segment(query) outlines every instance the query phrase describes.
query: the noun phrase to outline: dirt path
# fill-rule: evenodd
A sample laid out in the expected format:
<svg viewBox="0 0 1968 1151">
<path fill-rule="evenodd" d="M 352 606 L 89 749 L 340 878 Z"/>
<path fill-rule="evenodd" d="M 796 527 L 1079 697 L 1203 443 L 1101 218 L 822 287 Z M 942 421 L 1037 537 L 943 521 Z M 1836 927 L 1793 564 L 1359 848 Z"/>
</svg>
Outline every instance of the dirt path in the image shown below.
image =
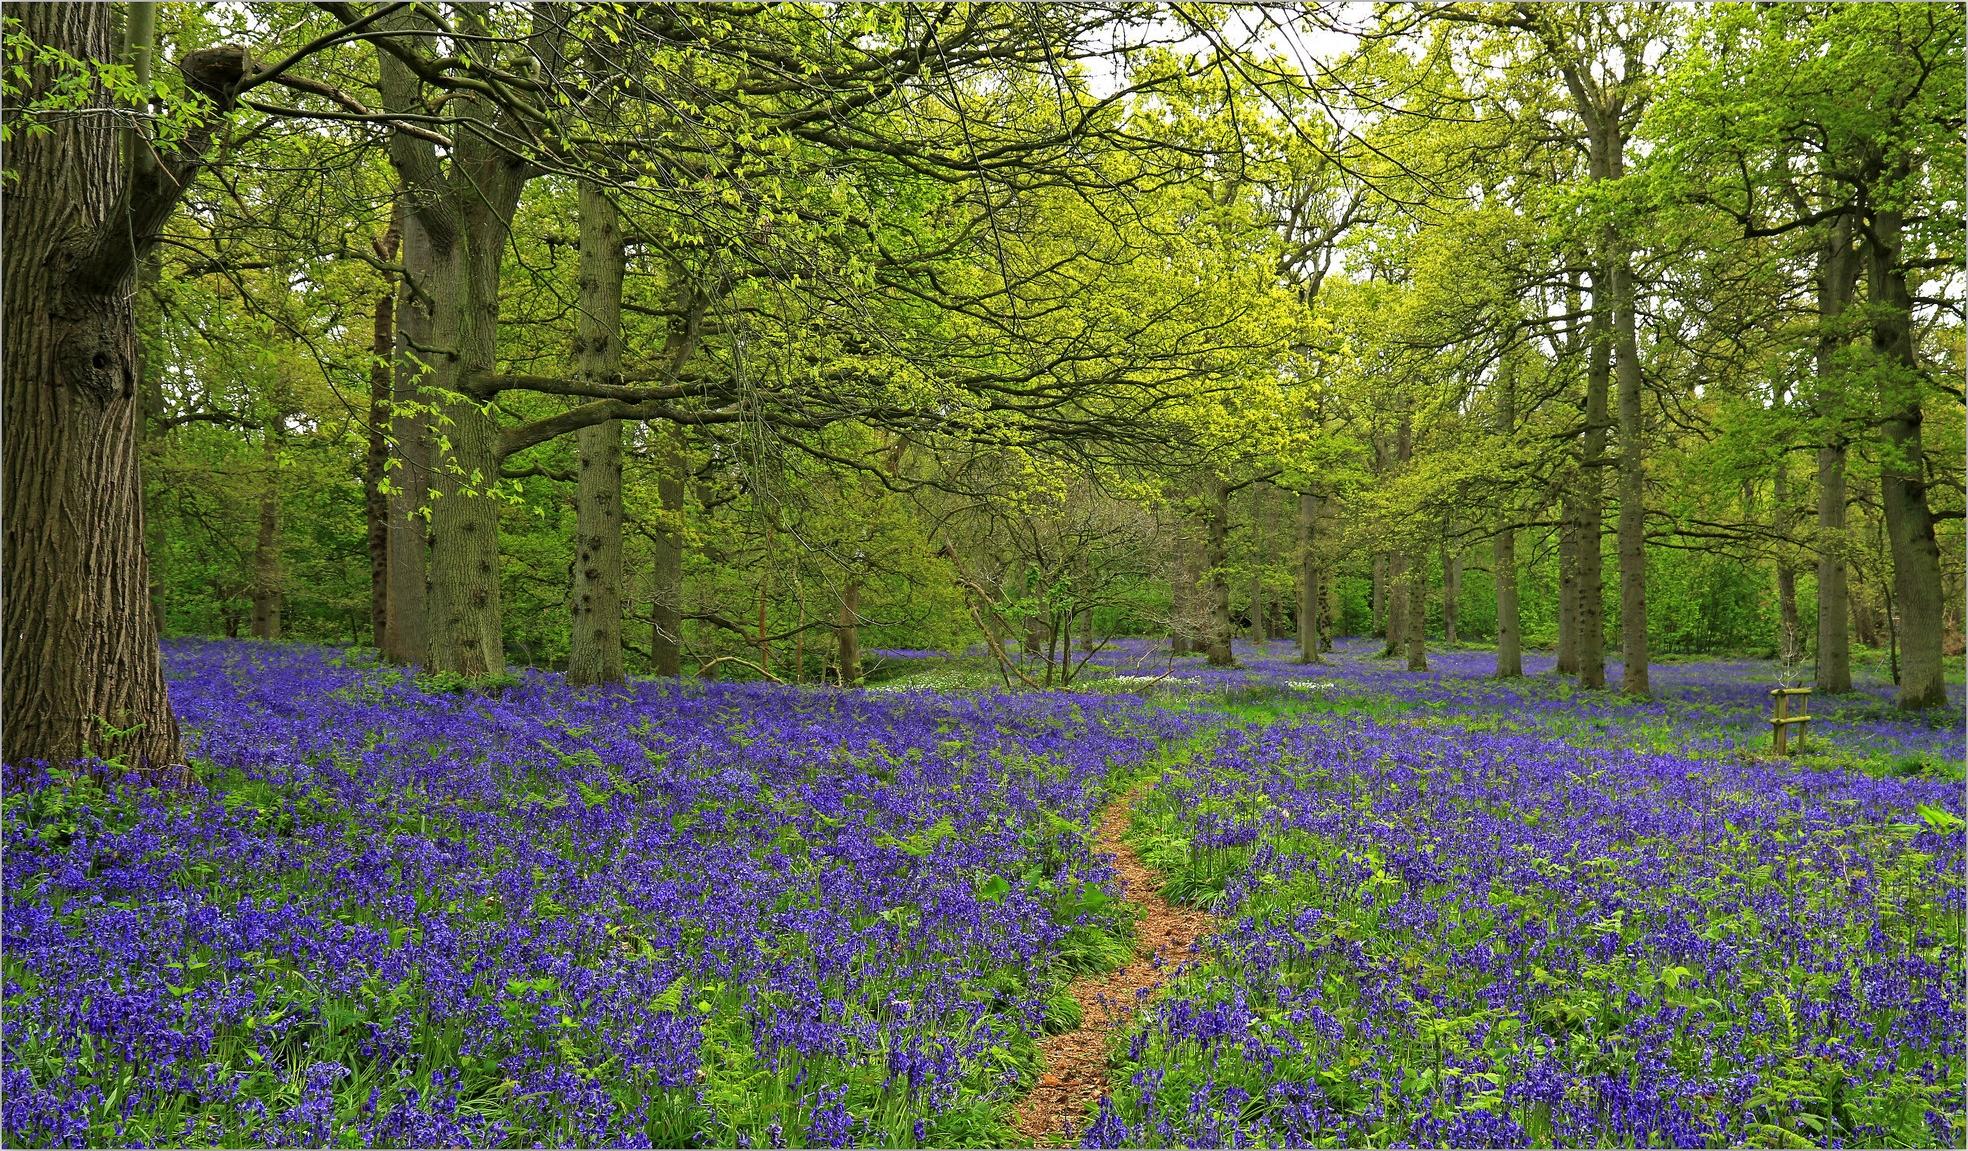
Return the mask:
<svg viewBox="0 0 1968 1151">
<path fill-rule="evenodd" d="M 1159 894 L 1159 876 L 1145 866 L 1125 838 L 1132 804 L 1150 784 L 1143 783 L 1109 804 L 1102 813 L 1095 840 L 1095 849 L 1112 854 L 1125 899 L 1143 911 L 1137 926 L 1136 959 L 1120 970 L 1077 978 L 1067 990 L 1081 1008 L 1083 1021 L 1079 1029 L 1039 1039 L 1040 1079 L 1017 1111 L 1016 1129 L 1035 1146 L 1056 1144 L 1077 1135 L 1092 1103 L 1106 1093 L 1110 1043 L 1113 1033 L 1127 1023 L 1143 1000 L 1174 968 L 1195 956 L 1198 941 L 1213 928 L 1213 918 L 1205 912 L 1172 904 Z"/>
</svg>

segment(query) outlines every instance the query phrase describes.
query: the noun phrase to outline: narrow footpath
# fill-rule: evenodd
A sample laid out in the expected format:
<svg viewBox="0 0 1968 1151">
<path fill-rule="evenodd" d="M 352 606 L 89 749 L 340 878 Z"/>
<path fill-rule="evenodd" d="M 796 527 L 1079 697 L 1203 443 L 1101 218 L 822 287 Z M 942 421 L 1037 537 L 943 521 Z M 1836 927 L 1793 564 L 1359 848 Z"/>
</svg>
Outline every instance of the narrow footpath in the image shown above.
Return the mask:
<svg viewBox="0 0 1968 1151">
<path fill-rule="evenodd" d="M 1159 876 L 1145 865 L 1125 839 L 1133 802 L 1153 784 L 1145 781 L 1109 804 L 1102 813 L 1095 840 L 1095 849 L 1112 855 L 1125 900 L 1142 911 L 1137 925 L 1136 958 L 1118 971 L 1079 977 L 1067 990 L 1081 1008 L 1083 1024 L 1074 1030 L 1038 1040 L 1041 1075 L 1017 1113 L 1016 1128 L 1034 1146 L 1056 1145 L 1073 1139 L 1088 1120 L 1089 1108 L 1107 1092 L 1109 1052 L 1114 1033 L 1126 1025 L 1151 992 L 1181 964 L 1195 957 L 1198 943 L 1214 926 L 1213 917 L 1202 911 L 1173 904 L 1159 894 Z"/>
</svg>

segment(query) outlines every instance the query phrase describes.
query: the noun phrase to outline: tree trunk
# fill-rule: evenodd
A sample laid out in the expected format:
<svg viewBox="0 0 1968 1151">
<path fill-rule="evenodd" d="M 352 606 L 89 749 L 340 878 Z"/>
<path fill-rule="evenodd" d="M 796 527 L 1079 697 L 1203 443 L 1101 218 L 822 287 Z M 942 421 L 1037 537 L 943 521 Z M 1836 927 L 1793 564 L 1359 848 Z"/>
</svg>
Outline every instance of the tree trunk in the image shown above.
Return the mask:
<svg viewBox="0 0 1968 1151">
<path fill-rule="evenodd" d="M 1297 616 L 1298 662 L 1305 664 L 1323 663 L 1320 644 L 1320 573 L 1317 558 L 1317 529 L 1318 497 L 1309 492 L 1299 494 L 1297 524 L 1298 580 Z"/>
<path fill-rule="evenodd" d="M 580 685 L 621 682 L 624 675 L 622 647 L 622 426 L 617 419 L 579 429 L 575 540 L 567 682 Z M 611 380 L 621 369 L 621 301 L 625 264 L 618 212 L 602 186 L 584 179 L 579 186 L 580 239 L 578 316 L 576 325 L 575 370 L 587 379 Z"/>
<path fill-rule="evenodd" d="M 250 617 L 251 634 L 256 638 L 269 641 L 280 639 L 283 584 L 280 561 L 280 493 L 278 439 L 279 432 L 277 419 L 268 423 L 263 433 L 263 474 L 258 500 L 258 525 L 254 554 Z"/>
<path fill-rule="evenodd" d="M 1462 558 L 1460 553 L 1445 543 L 1441 551 L 1441 561 L 1443 572 L 1442 608 L 1444 643 L 1445 648 L 1454 648 L 1458 642 L 1457 620 L 1459 604 Z"/>
<path fill-rule="evenodd" d="M 195 125 L 177 152 L 164 156 L 118 130 L 127 117 L 101 113 L 54 116 L 43 134 L 20 133 L 7 146 L 8 191 L 0 256 L 0 391 L 4 396 L 4 515 L 4 640 L 0 640 L 0 760 L 64 763 L 94 754 L 159 783 L 184 783 L 178 731 L 166 691 L 144 547 L 134 296 L 135 275 L 211 139 L 216 119 Z M 9 11 L 29 41 L 91 64 L 111 63 L 115 10 L 107 5 L 51 2 Z M 181 66 L 194 87 L 214 98 L 221 115 L 230 108 L 226 91 L 246 65 L 243 51 L 193 53 Z M 63 71 L 51 64 L 31 64 L 16 104 L 24 106 L 46 95 Z M 98 106 L 106 99 L 97 88 L 87 98 Z"/>
<path fill-rule="evenodd" d="M 1789 542 L 1792 526 L 1789 484 L 1789 458 L 1780 451 L 1772 481 L 1772 526 L 1776 536 L 1774 564 L 1779 611 L 1778 659 L 1786 668 L 1802 661 L 1804 650 L 1797 600 L 1796 568 L 1791 561 Z M 1788 390 L 1780 381 L 1775 390 L 1777 407 L 1784 406 Z"/>
<path fill-rule="evenodd" d="M 1425 650 L 1426 628 L 1427 570 L 1426 553 L 1418 549 L 1408 561 L 1409 577 L 1407 588 L 1407 602 L 1405 606 L 1407 666 L 1410 671 L 1424 671 L 1428 669 Z"/>
<path fill-rule="evenodd" d="M 1228 526 L 1229 512 L 1227 483 L 1222 477 L 1213 475 L 1208 478 L 1208 502 L 1206 512 L 1207 551 L 1204 558 L 1207 599 L 1209 616 L 1204 645 L 1207 662 L 1213 666 L 1235 666 L 1232 644 L 1233 632 L 1227 571 L 1228 557 Z"/>
<path fill-rule="evenodd" d="M 1603 556 L 1601 538 L 1604 508 L 1603 477 L 1609 421 L 1608 402 L 1611 368 L 1610 302 L 1600 285 L 1610 280 L 1608 275 L 1594 284 L 1591 325 L 1593 329 L 1586 381 L 1585 426 L 1581 439 L 1580 497 L 1577 502 L 1578 527 L 1575 541 L 1577 577 L 1576 647 L 1580 687 L 1605 688 Z"/>
<path fill-rule="evenodd" d="M 658 493 L 663 521 L 655 532 L 652 559 L 652 669 L 659 676 L 681 675 L 683 604 L 683 535 L 686 463 L 680 427 L 665 424 L 657 429 Z"/>
<path fill-rule="evenodd" d="M 1852 298 L 1860 268 L 1852 244 L 1851 219 L 1841 216 L 1835 223 L 1821 253 L 1817 287 L 1821 330 L 1816 355 L 1820 418 L 1826 430 L 1817 453 L 1817 601 L 1816 690 L 1827 695 L 1851 691 L 1848 572 L 1845 558 L 1851 548 L 1846 531 L 1846 444 L 1841 406 L 1842 384 L 1836 379 L 1838 350 L 1847 342 L 1841 320 Z"/>
<path fill-rule="evenodd" d="M 1385 624 L 1385 641 L 1382 656 L 1390 659 L 1402 651 L 1408 632 L 1407 616 L 1410 604 L 1408 570 L 1409 565 L 1405 554 L 1397 552 L 1388 554 L 1387 561 Z"/>
<path fill-rule="evenodd" d="M 1388 558 L 1385 552 L 1373 555 L 1370 634 L 1380 634 L 1385 630 L 1388 607 L 1387 585 L 1388 581 Z"/>
<path fill-rule="evenodd" d="M 435 303 L 437 347 L 458 349 L 456 358 L 438 357 L 430 367 L 431 382 L 448 394 L 437 403 L 450 450 L 435 466 L 431 523 L 430 601 L 430 664 L 433 669 L 477 680 L 504 674 L 499 542 L 499 501 L 494 491 L 502 466 L 500 430 L 490 410 L 463 394 L 467 380 L 494 367 L 501 256 L 511 205 L 489 205 L 469 213 L 472 222 L 450 251 L 438 253 L 437 264 L 452 271 L 436 279 Z"/>
<path fill-rule="evenodd" d="M 1638 350 L 1634 276 L 1628 255 L 1623 249 L 1613 257 L 1612 288 L 1616 345 L 1619 439 L 1617 544 L 1621 598 L 1622 692 L 1644 697 L 1650 694 L 1646 599 L 1644 474 L 1643 465 L 1642 372 Z"/>
<path fill-rule="evenodd" d="M 1197 613 L 1197 568 L 1191 515 L 1180 504 L 1172 507 L 1174 515 L 1170 528 L 1171 563 L 1170 568 L 1170 629 L 1172 653 L 1177 656 L 1191 654 L 1199 650 L 1193 621 Z"/>
<path fill-rule="evenodd" d="M 1521 637 L 1521 619 L 1518 598 L 1514 521 L 1516 514 L 1516 500 L 1506 501 L 1503 511 L 1503 524 L 1493 539 L 1493 567 L 1497 624 L 1496 677 L 1511 678 L 1522 676 Z M 1507 353 L 1499 366 L 1497 415 L 1500 433 L 1505 443 L 1514 446 L 1516 414 L 1516 361 Z"/>
<path fill-rule="evenodd" d="M 860 583 L 859 575 L 849 575 L 843 584 L 839 621 L 836 632 L 841 683 L 845 686 L 859 685 L 862 679 L 858 636 Z"/>
<path fill-rule="evenodd" d="M 1894 629 L 1899 641 L 1899 707 L 1906 709 L 1937 707 L 1947 702 L 1943 670 L 1943 590 L 1933 516 L 1928 501 L 1922 433 L 1921 376 L 1912 341 L 1910 295 L 1901 261 L 1902 215 L 1896 208 L 1874 208 L 1867 244 L 1872 343 L 1879 365 L 1885 441 L 1881 455 L 1881 500 L 1893 561 L 1892 592 L 1899 613 Z"/>
<path fill-rule="evenodd" d="M 505 672 L 501 612 L 498 480 L 505 450 L 492 410 L 470 394 L 473 382 L 495 368 L 501 263 L 520 192 L 536 170 L 509 152 L 499 139 L 508 119 L 491 99 L 474 91 L 446 93 L 448 117 L 492 126 L 493 131 L 462 131 L 443 154 L 428 140 L 399 131 L 389 135 L 389 156 L 404 183 L 407 238 L 421 231 L 426 242 L 428 271 L 419 294 L 429 305 L 429 340 L 414 351 L 436 396 L 437 420 L 449 449 L 433 460 L 427 628 L 429 666 L 472 679 L 497 676 Z M 378 90 L 389 113 L 420 117 L 429 107 L 417 67 L 388 51 L 377 52 Z M 408 11 L 387 15 L 377 27 L 402 32 L 414 21 Z M 557 26 L 538 19 L 535 34 L 551 42 Z M 487 50 L 469 38 L 456 49 L 470 55 Z M 551 53 L 535 57 L 554 65 Z"/>
<path fill-rule="evenodd" d="M 371 352 L 368 433 L 364 472 L 367 545 L 371 576 L 370 601 L 371 643 L 381 652 L 387 651 L 389 587 L 388 567 L 389 551 L 390 500 L 388 496 L 391 417 L 392 362 L 396 346 L 395 303 L 396 284 L 387 276 L 384 290 L 374 304 Z M 382 261 L 395 261 L 399 254 L 402 226 L 402 204 L 398 198 L 383 236 L 372 246 Z"/>
<path fill-rule="evenodd" d="M 403 277 L 398 286 L 396 312 L 397 325 L 390 425 L 396 462 L 387 499 L 386 562 L 388 585 L 383 658 L 402 666 L 422 666 L 428 661 L 429 529 L 428 504 L 433 445 L 423 389 L 424 368 L 420 350 L 433 346 L 435 327 L 429 299 L 438 273 L 430 240 L 418 216 L 406 214 L 402 236 Z"/>
<path fill-rule="evenodd" d="M 1559 592 L 1557 618 L 1558 642 L 1555 669 L 1560 674 L 1577 676 L 1579 666 L 1578 643 L 1579 602 L 1578 531 L 1579 510 L 1575 489 L 1578 476 L 1568 476 L 1560 502 L 1560 520 L 1558 531 Z"/>
</svg>

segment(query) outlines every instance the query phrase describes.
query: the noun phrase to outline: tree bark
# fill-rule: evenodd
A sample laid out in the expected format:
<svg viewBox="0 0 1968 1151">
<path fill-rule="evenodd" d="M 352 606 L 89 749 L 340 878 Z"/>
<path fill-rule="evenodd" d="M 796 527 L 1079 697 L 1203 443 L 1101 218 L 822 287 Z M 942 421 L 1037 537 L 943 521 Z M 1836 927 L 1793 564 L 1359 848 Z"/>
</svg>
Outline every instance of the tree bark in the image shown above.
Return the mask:
<svg viewBox="0 0 1968 1151">
<path fill-rule="evenodd" d="M 465 381 L 494 367 L 501 255 L 513 204 L 503 201 L 473 206 L 467 231 L 437 261 L 452 272 L 438 278 L 434 295 L 437 347 L 457 350 L 454 356 L 437 356 L 428 364 L 432 383 L 444 392 L 437 406 L 450 449 L 438 459 L 433 476 L 429 615 L 431 668 L 475 680 L 504 674 L 499 542 L 499 502 L 494 491 L 502 464 L 500 431 L 490 410 L 463 394 Z"/>
<path fill-rule="evenodd" d="M 1635 288 L 1629 255 L 1622 247 L 1613 257 L 1612 288 L 1616 348 L 1619 440 L 1617 545 L 1621 596 L 1622 693 L 1646 697 L 1650 692 L 1646 599 L 1644 473 L 1643 457 L 1642 372 L 1638 351 Z"/>
<path fill-rule="evenodd" d="M 1407 602 L 1405 606 L 1407 666 L 1410 671 L 1426 671 L 1428 667 L 1426 656 L 1426 608 L 1428 567 L 1425 552 L 1418 549 L 1408 561 L 1409 575 L 1407 590 Z"/>
<path fill-rule="evenodd" d="M 1207 662 L 1213 666 L 1234 666 L 1228 575 L 1228 526 L 1229 512 L 1227 483 L 1221 476 L 1211 475 L 1207 481 L 1206 531 L 1207 549 L 1204 559 L 1207 601 L 1209 616 L 1204 645 Z"/>
<path fill-rule="evenodd" d="M 1503 524 L 1493 538 L 1493 566 L 1497 624 L 1496 677 L 1503 678 L 1521 677 L 1522 673 L 1520 608 L 1518 598 L 1514 520 L 1517 511 L 1514 499 L 1506 502 L 1502 515 Z M 1516 360 L 1507 353 L 1498 368 L 1497 392 L 1498 396 L 1497 419 L 1504 443 L 1514 446 L 1516 415 Z"/>
<path fill-rule="evenodd" d="M 1579 603 L 1578 525 L 1580 516 L 1575 488 L 1579 478 L 1575 475 L 1568 476 L 1560 502 L 1560 523 L 1558 529 L 1559 590 L 1557 619 L 1558 641 L 1555 669 L 1560 674 L 1577 676 L 1579 667 L 1578 641 Z"/>
<path fill-rule="evenodd" d="M 1298 662 L 1305 664 L 1322 664 L 1319 621 L 1321 592 L 1319 567 L 1316 549 L 1318 541 L 1317 525 L 1318 497 L 1308 491 L 1299 495 L 1297 516 L 1298 588 L 1297 616 Z"/>
<path fill-rule="evenodd" d="M 390 434 L 395 460 L 388 499 L 386 538 L 387 598 L 383 658 L 402 666 L 422 666 L 428 661 L 429 528 L 428 505 L 433 443 L 423 388 L 424 365 L 419 350 L 433 346 L 435 327 L 430 298 L 437 272 L 432 246 L 421 220 L 413 214 L 404 217 L 401 248 L 404 273 L 398 284 Z"/>
<path fill-rule="evenodd" d="M 254 554 L 250 617 L 251 634 L 262 641 L 280 639 L 283 587 L 280 559 L 280 493 L 278 440 L 279 420 L 269 421 L 263 432 L 263 462 L 261 487 L 258 496 L 258 522 Z"/>
<path fill-rule="evenodd" d="M 1454 648 L 1458 642 L 1457 620 L 1459 605 L 1462 559 L 1460 553 L 1445 543 L 1441 550 L 1441 562 L 1443 571 L 1442 608 L 1444 643 L 1445 648 Z"/>
<path fill-rule="evenodd" d="M 686 466 L 681 428 L 667 424 L 657 427 L 658 496 L 661 503 L 662 522 L 654 534 L 652 562 L 652 662 L 654 673 L 661 676 L 680 676 L 682 651 L 684 480 Z"/>
<path fill-rule="evenodd" d="M 1370 630 L 1372 634 L 1380 634 L 1385 630 L 1388 607 L 1387 585 L 1388 581 L 1388 557 L 1384 552 L 1373 555 Z"/>
<path fill-rule="evenodd" d="M 63 763 L 94 755 L 160 783 L 184 783 L 178 728 L 167 697 L 145 552 L 133 288 L 138 267 L 194 174 L 218 119 L 194 125 L 176 153 L 158 157 L 147 142 L 118 130 L 123 117 L 100 111 L 54 117 L 45 133 L 17 135 L 7 146 L 8 187 L 0 261 L 0 395 L 4 395 L 4 515 L 4 639 L 0 643 L 0 760 Z M 13 15 L 30 41 L 94 64 L 111 63 L 115 11 L 108 5 L 52 3 L 21 6 Z M 247 64 L 243 49 L 194 52 L 180 64 L 192 86 L 213 97 L 220 117 L 230 109 L 228 90 Z M 24 105 L 44 95 L 56 79 L 55 65 L 31 64 L 17 102 Z M 107 98 L 96 88 L 89 101 L 101 109 Z"/>
<path fill-rule="evenodd" d="M 1580 496 L 1576 502 L 1577 530 L 1575 539 L 1577 608 L 1575 642 L 1579 685 L 1588 688 L 1605 688 L 1604 620 L 1604 580 L 1601 536 L 1604 510 L 1603 477 L 1609 421 L 1608 402 L 1611 368 L 1610 302 L 1601 286 L 1611 278 L 1605 275 L 1594 285 L 1591 325 L 1593 329 L 1586 376 L 1585 425 L 1581 438 Z"/>
<path fill-rule="evenodd" d="M 843 686 L 859 686 L 862 678 L 858 630 L 859 617 L 860 577 L 852 574 L 846 578 L 842 589 L 841 608 L 836 634 L 841 682 Z"/>
<path fill-rule="evenodd" d="M 575 542 L 567 681 L 575 685 L 615 683 L 624 679 L 622 633 L 622 429 L 620 420 L 608 420 L 577 431 L 578 457 Z M 618 212 L 602 186 L 584 179 L 579 186 L 580 239 L 579 301 L 576 327 L 575 370 L 584 377 L 603 381 L 618 373 L 621 365 L 621 302 L 625 266 Z"/>
<path fill-rule="evenodd" d="M 1833 225 L 1821 252 L 1817 282 L 1820 330 L 1815 364 L 1819 393 L 1819 416 L 1826 430 L 1817 452 L 1817 633 L 1815 686 L 1818 693 L 1839 694 L 1851 691 L 1848 571 L 1845 559 L 1851 548 L 1846 529 L 1846 446 L 1837 355 L 1846 342 L 1842 319 L 1853 296 L 1860 267 L 1853 245 L 1851 219 L 1841 215 Z"/>
<path fill-rule="evenodd" d="M 373 311 L 367 448 L 364 468 L 367 544 L 371 576 L 370 614 L 371 643 L 381 652 L 387 653 L 388 639 L 390 499 L 388 495 L 393 371 L 392 366 L 396 345 L 395 310 L 397 287 L 392 277 L 376 300 Z M 373 245 L 378 258 L 390 262 L 398 258 L 402 227 L 401 199 L 397 200 L 384 235 Z"/>
<path fill-rule="evenodd" d="M 389 156 L 404 184 L 407 239 L 419 229 L 428 245 L 427 270 L 419 295 L 429 305 L 430 340 L 412 351 L 434 392 L 437 423 L 449 450 L 433 454 L 427 630 L 429 667 L 473 679 L 498 676 L 505 670 L 501 612 L 498 481 L 505 448 L 493 412 L 469 394 L 468 383 L 495 368 L 501 261 L 520 192 L 536 170 L 501 144 L 499 132 L 462 129 L 443 156 L 430 140 L 397 129 L 389 136 Z M 378 87 L 387 111 L 414 120 L 427 115 L 423 77 L 393 52 L 378 50 Z M 508 116 L 488 98 L 468 89 L 447 92 L 447 109 L 457 121 L 504 127 Z M 565 25 L 542 18 L 535 20 L 536 56 L 557 63 L 557 39 Z M 384 17 L 376 26 L 400 33 L 428 28 L 422 14 L 408 9 Z M 466 40 L 459 50 L 471 54 L 485 50 L 477 41 Z M 409 51 L 421 51 L 414 37 L 403 36 Z"/>
<path fill-rule="evenodd" d="M 1928 500 L 1922 437 L 1921 370 L 1916 359 L 1911 330 L 1911 299 L 1901 258 L 1903 219 L 1897 208 L 1874 207 L 1867 241 L 1869 302 L 1873 321 L 1872 343 L 1880 375 L 1885 443 L 1881 456 L 1881 502 L 1893 560 L 1892 588 L 1899 615 L 1894 632 L 1900 641 L 1898 706 L 1908 710 L 1942 706 L 1947 702 L 1943 670 L 1943 590 L 1933 516 Z"/>
</svg>

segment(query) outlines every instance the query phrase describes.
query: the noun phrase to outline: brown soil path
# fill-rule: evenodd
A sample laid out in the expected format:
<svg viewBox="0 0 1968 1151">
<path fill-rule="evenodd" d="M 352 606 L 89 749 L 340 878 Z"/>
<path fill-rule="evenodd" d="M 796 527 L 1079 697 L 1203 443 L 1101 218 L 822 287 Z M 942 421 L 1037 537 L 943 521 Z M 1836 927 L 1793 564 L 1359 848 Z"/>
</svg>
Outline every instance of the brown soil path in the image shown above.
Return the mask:
<svg viewBox="0 0 1968 1151">
<path fill-rule="evenodd" d="M 1019 1107 L 1015 1127 L 1034 1146 L 1057 1144 L 1078 1134 L 1092 1104 L 1107 1092 L 1110 1039 L 1135 1014 L 1144 999 L 1174 968 L 1196 956 L 1198 942 L 1214 927 L 1214 918 L 1205 912 L 1172 904 L 1159 894 L 1159 879 L 1125 840 L 1132 804 L 1152 784 L 1144 782 L 1109 804 L 1102 813 L 1095 840 L 1096 849 L 1111 854 L 1125 899 L 1143 912 L 1137 925 L 1136 958 L 1121 970 L 1077 978 L 1067 990 L 1082 1010 L 1083 1024 L 1073 1031 L 1040 1038 L 1038 1045 L 1041 1074 L 1037 1084 Z"/>
</svg>

